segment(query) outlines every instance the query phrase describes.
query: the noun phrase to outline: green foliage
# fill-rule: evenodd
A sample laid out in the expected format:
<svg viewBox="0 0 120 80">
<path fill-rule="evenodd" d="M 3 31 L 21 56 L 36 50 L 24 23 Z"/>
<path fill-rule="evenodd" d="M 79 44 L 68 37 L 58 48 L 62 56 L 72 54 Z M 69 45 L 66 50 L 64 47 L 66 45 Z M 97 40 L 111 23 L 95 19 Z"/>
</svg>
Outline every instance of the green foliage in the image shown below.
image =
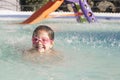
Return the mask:
<svg viewBox="0 0 120 80">
<path fill-rule="evenodd" d="M 34 11 L 38 9 L 47 2 L 50 0 L 20 0 L 20 4 L 24 7 L 23 10 L 24 12 L 24 10 L 27 11 Z"/>
</svg>

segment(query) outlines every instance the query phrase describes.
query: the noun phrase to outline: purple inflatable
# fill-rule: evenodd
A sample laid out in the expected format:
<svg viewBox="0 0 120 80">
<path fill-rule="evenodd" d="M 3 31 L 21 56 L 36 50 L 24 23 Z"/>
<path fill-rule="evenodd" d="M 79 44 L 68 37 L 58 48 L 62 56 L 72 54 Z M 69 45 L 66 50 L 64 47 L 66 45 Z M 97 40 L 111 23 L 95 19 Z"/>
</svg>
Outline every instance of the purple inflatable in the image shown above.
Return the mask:
<svg viewBox="0 0 120 80">
<path fill-rule="evenodd" d="M 78 3 L 80 1 L 78 0 L 64 0 L 66 1 Z"/>
<path fill-rule="evenodd" d="M 91 9 L 86 0 L 64 0 L 67 1 L 75 3 L 79 3 L 81 9 L 84 15 L 88 22 L 96 22 L 97 21 Z"/>
<path fill-rule="evenodd" d="M 96 22 L 96 19 L 91 9 L 86 0 L 79 0 L 79 3 L 82 11 L 89 23 L 90 22 Z"/>
</svg>

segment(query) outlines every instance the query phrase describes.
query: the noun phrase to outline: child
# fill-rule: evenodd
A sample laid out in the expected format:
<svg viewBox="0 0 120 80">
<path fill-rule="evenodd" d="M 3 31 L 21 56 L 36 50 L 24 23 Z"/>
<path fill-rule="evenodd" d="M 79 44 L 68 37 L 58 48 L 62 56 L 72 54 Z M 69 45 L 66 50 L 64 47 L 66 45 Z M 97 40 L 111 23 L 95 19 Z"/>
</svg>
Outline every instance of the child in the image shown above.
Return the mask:
<svg viewBox="0 0 120 80">
<path fill-rule="evenodd" d="M 54 31 L 49 27 L 45 25 L 41 25 L 39 26 L 33 31 L 32 40 L 32 45 L 33 47 L 29 50 L 24 53 L 26 58 L 32 59 L 31 60 L 36 62 L 36 61 L 40 62 L 38 61 L 42 62 L 40 61 L 44 62 L 47 61 L 45 62 L 52 61 L 53 63 L 53 60 L 57 61 L 54 59 L 59 59 L 60 57 L 57 53 L 57 52 L 53 50 L 54 38 Z M 34 60 L 37 59 L 39 60 Z"/>
<path fill-rule="evenodd" d="M 33 50 L 35 50 L 41 54 L 51 51 L 53 47 L 54 41 L 54 31 L 49 27 L 44 25 L 40 25 L 42 26 L 39 26 L 35 29 L 33 33 L 32 40 Z"/>
</svg>

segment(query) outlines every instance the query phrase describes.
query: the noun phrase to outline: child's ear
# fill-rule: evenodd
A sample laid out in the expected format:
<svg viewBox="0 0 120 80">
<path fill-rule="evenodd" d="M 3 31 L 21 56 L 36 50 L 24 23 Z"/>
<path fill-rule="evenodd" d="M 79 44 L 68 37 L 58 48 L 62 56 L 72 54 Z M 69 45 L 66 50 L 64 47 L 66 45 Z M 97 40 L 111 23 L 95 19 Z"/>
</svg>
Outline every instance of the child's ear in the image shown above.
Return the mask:
<svg viewBox="0 0 120 80">
<path fill-rule="evenodd" d="M 54 45 L 54 41 L 52 39 L 51 44 Z"/>
<path fill-rule="evenodd" d="M 54 41 L 51 41 L 51 45 L 50 48 L 52 48 L 54 44 Z"/>
</svg>

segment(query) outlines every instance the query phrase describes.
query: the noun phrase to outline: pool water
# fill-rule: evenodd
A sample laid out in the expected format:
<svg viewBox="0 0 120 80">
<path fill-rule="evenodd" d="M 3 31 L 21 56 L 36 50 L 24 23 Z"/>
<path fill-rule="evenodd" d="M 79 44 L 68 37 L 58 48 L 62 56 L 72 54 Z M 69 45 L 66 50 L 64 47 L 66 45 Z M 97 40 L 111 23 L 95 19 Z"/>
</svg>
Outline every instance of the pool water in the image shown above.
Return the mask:
<svg viewBox="0 0 120 80">
<path fill-rule="evenodd" d="M 0 37 L 1 35 L 0 42 L 0 80 L 119 80 L 120 78 L 120 27 L 120 23 L 118 22 L 102 22 L 90 24 L 88 23 L 77 23 L 72 20 L 68 19 L 67 20 L 61 19 L 47 19 L 49 20 L 45 20 L 38 24 L 32 25 L 11 24 L 9 23 L 0 22 Z M 42 63 L 38 63 L 28 62 L 24 60 L 22 55 L 23 51 L 28 49 L 32 47 L 31 40 L 31 36 L 34 29 L 41 24 L 50 25 L 55 32 L 55 42 L 54 49 L 60 51 L 62 56 L 65 57 L 63 58 L 65 59 L 58 64 L 45 63 L 47 64 Z"/>
</svg>

